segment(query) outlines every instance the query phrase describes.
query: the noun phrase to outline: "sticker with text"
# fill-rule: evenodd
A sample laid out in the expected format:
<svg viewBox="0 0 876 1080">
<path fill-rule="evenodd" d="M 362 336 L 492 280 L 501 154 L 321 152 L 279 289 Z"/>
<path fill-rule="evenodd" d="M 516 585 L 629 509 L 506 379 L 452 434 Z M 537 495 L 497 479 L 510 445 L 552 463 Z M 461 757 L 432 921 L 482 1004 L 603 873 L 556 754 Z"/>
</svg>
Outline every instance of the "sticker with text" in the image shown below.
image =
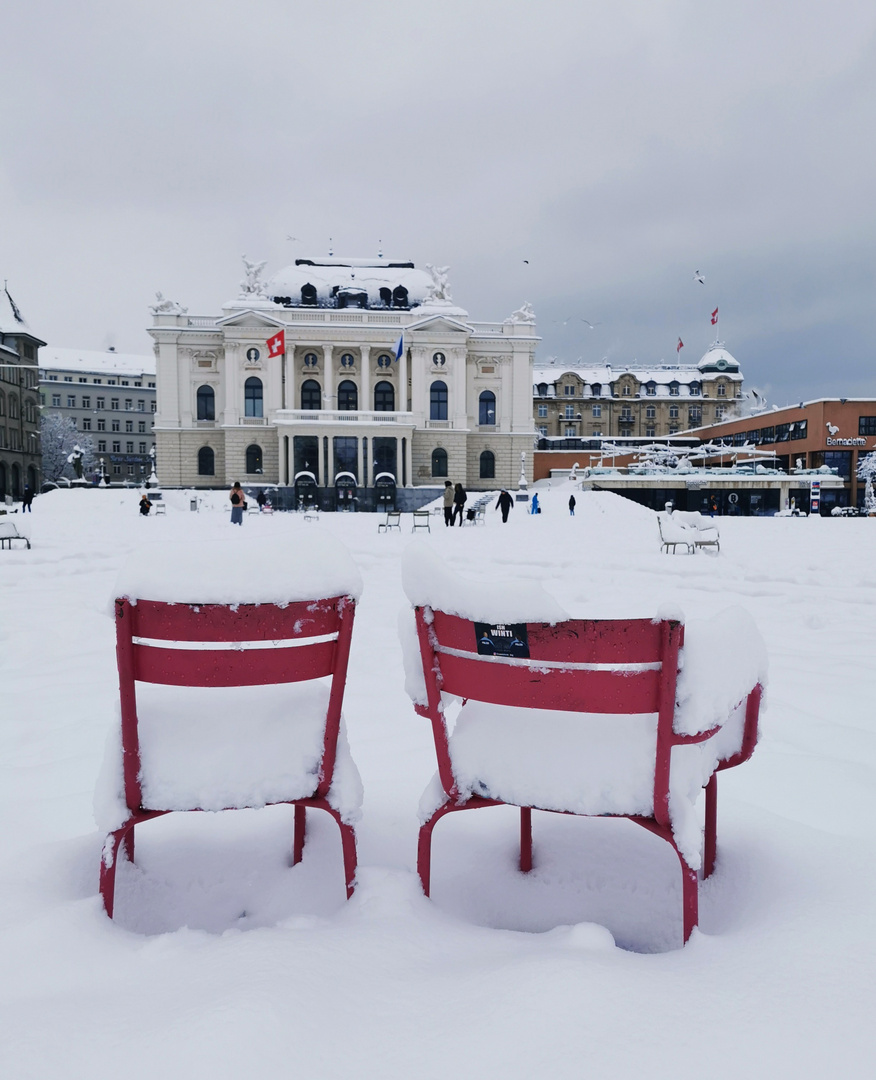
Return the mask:
<svg viewBox="0 0 876 1080">
<path fill-rule="evenodd" d="M 526 624 L 496 624 L 474 623 L 478 655 L 491 655 L 519 658 L 529 658 L 530 654 Z"/>
</svg>

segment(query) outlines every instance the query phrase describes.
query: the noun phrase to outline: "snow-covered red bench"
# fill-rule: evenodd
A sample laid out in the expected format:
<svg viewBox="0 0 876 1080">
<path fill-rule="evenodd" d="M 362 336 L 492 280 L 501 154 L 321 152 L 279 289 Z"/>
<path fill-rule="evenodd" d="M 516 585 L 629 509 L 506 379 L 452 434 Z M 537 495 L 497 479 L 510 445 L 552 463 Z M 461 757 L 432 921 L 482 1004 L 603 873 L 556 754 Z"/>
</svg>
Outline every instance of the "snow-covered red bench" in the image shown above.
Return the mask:
<svg viewBox="0 0 876 1080">
<path fill-rule="evenodd" d="M 341 831 L 347 895 L 352 893 L 356 868 L 355 825 L 362 802 L 361 782 L 349 752 L 341 713 L 356 600 L 362 581 L 346 549 L 331 537 L 301 537 L 296 540 L 296 559 L 290 561 L 285 544 L 262 540 L 242 546 L 224 541 L 151 545 L 133 556 L 120 573 L 114 596 L 120 693 L 120 722 L 112 734 L 95 802 L 100 826 L 108 833 L 101 858 L 100 889 L 108 915 L 113 915 L 116 868 L 120 849 L 133 862 L 135 826 L 173 811 L 217 811 L 285 803 L 294 805 L 293 864 L 303 857 L 306 807 L 319 808 L 334 817 Z"/>
<path fill-rule="evenodd" d="M 748 760 L 755 746 L 766 663 L 763 641 L 749 616 L 740 609 L 725 611 L 713 622 L 684 624 L 681 618 L 594 620 L 568 619 L 555 602 L 531 583 L 491 587 L 457 578 L 431 552 L 408 550 L 403 566 L 404 588 L 414 608 L 416 634 L 402 621 L 408 691 L 418 713 L 431 721 L 439 769 L 421 800 L 418 868 L 425 893 L 430 893 L 431 830 L 446 813 L 502 804 L 520 807 L 521 833 L 520 870 L 532 867 L 532 809 L 577 815 L 626 817 L 669 842 L 679 856 L 683 877 L 683 936 L 686 943 L 698 919 L 698 870 L 710 875 L 715 863 L 717 772 Z M 696 799 L 705 787 L 705 843 Z"/>
</svg>

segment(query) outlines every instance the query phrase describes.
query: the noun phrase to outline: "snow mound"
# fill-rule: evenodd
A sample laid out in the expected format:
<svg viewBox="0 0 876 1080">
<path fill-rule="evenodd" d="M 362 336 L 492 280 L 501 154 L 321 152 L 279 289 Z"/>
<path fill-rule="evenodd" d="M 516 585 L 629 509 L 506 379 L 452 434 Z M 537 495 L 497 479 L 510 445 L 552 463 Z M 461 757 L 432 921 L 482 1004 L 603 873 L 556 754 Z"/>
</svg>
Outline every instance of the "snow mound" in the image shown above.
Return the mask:
<svg viewBox="0 0 876 1080">
<path fill-rule="evenodd" d="M 239 534 L 221 539 L 153 543 L 134 552 L 120 569 L 113 596 L 177 603 L 214 604 L 254 603 L 285 603 L 347 595 L 358 599 L 362 590 L 361 577 L 348 551 L 340 541 L 325 533 L 297 535 L 293 538 L 253 538 L 241 530 Z"/>
</svg>

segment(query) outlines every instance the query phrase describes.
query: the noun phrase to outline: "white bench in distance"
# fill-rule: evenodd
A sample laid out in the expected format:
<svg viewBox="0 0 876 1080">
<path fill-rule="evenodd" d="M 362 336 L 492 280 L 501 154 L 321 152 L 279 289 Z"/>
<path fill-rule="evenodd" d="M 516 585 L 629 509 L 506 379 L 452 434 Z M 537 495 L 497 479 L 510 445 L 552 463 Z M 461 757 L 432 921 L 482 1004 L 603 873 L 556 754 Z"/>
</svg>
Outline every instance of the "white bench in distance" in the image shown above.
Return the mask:
<svg viewBox="0 0 876 1080">
<path fill-rule="evenodd" d="M 4 520 L 0 520 L 0 550 L 7 548 L 11 550 L 13 543 L 17 541 L 25 544 L 28 550 L 31 548 L 30 539 L 25 535 L 19 531 L 16 524 L 7 518 Z"/>
<path fill-rule="evenodd" d="M 672 519 L 684 526 L 694 530 L 695 534 L 694 544 L 696 548 L 720 550 L 720 541 L 718 527 L 711 518 L 706 518 L 698 511 L 676 511 L 672 511 Z"/>
</svg>

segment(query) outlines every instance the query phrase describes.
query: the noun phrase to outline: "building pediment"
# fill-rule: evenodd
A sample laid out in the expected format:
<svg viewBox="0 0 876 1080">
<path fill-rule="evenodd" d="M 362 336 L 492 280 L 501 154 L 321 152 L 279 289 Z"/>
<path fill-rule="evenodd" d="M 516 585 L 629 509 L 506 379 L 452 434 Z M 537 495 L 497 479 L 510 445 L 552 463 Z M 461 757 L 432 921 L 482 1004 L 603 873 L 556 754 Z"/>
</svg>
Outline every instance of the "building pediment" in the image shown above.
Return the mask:
<svg viewBox="0 0 876 1080">
<path fill-rule="evenodd" d="M 265 313 L 247 309 L 218 320 L 216 325 L 223 327 L 248 328 L 270 328 L 274 329 L 286 327 L 284 322 Z"/>
<path fill-rule="evenodd" d="M 475 331 L 472 327 L 456 319 L 443 315 L 433 315 L 410 324 L 405 329 L 405 333 L 447 333 L 447 332 L 464 334 L 468 336 Z"/>
</svg>

